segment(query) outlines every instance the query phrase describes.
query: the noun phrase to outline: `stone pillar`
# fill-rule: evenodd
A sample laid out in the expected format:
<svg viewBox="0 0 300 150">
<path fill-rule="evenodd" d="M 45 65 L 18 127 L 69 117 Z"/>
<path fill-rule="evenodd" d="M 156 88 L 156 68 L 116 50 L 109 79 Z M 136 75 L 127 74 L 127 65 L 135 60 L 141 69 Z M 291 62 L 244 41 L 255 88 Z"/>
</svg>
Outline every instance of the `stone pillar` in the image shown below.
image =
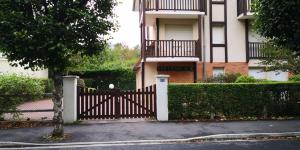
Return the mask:
<svg viewBox="0 0 300 150">
<path fill-rule="evenodd" d="M 169 75 L 157 75 L 156 78 L 156 85 L 157 103 L 157 120 L 160 121 L 168 121 L 168 81 Z"/>
<path fill-rule="evenodd" d="M 77 121 L 77 79 L 80 77 L 76 76 L 64 76 L 63 79 L 63 115 L 64 123 L 72 123 L 75 121 Z"/>
</svg>

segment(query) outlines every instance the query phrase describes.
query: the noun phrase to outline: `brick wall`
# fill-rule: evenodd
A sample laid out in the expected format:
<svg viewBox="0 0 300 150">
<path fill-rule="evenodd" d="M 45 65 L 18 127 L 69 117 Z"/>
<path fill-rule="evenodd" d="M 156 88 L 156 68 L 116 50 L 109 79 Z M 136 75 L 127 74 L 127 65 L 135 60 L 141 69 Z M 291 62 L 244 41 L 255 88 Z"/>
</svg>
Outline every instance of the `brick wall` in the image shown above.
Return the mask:
<svg viewBox="0 0 300 150">
<path fill-rule="evenodd" d="M 170 77 L 169 81 L 173 83 L 193 83 L 194 81 L 194 75 L 193 71 L 158 71 L 158 74 L 170 75 Z M 158 66 L 189 66 L 193 67 L 193 63 L 158 63 L 157 67 Z"/>
<path fill-rule="evenodd" d="M 220 68 L 220 67 L 224 68 L 226 74 L 227 73 L 239 73 L 244 75 L 248 75 L 248 64 L 244 62 L 232 62 L 230 63 L 206 63 L 206 69 L 207 77 L 212 77 L 213 75 L 213 68 Z M 197 63 L 197 77 L 199 81 L 203 80 L 203 63 Z"/>
</svg>

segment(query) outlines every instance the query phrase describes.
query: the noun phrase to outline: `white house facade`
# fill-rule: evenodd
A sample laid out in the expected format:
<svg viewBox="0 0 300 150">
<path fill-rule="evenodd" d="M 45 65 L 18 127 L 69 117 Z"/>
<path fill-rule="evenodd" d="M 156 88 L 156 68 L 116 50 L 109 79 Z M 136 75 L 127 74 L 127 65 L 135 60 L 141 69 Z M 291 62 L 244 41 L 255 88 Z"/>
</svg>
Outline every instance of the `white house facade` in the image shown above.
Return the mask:
<svg viewBox="0 0 300 150">
<path fill-rule="evenodd" d="M 14 74 L 27 76 L 35 78 L 48 78 L 48 71 L 47 69 L 38 71 L 33 71 L 29 69 L 25 69 L 22 67 L 15 67 L 10 65 L 8 60 L 5 57 L 5 56 L 0 53 L 0 75 L 7 74 Z"/>
<path fill-rule="evenodd" d="M 265 79 L 283 81 L 288 80 L 289 74 L 284 72 L 263 72 L 264 66 L 259 65 L 260 59 L 265 56 L 261 51 L 264 39 L 254 32 L 252 24 L 254 17 L 251 8 L 251 0 L 134 0 L 133 6 L 133 10 L 139 12 L 140 16 L 141 42 L 142 51 L 140 60 L 135 67 L 136 71 L 137 88 L 144 87 L 155 83 L 155 76 L 159 74 L 170 75 L 170 82 L 190 83 L 200 81 L 206 78 L 223 73 L 239 73 L 253 76 L 259 79 Z"/>
</svg>

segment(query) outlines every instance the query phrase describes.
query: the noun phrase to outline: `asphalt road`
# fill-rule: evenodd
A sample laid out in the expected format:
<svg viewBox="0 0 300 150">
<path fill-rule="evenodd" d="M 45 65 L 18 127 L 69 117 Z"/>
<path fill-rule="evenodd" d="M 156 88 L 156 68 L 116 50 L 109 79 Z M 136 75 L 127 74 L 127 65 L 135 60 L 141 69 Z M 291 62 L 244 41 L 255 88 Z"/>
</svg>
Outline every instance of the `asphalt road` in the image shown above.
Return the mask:
<svg viewBox="0 0 300 150">
<path fill-rule="evenodd" d="M 118 146 L 114 145 L 108 146 L 87 146 L 78 148 L 72 147 L 50 148 L 45 148 L 48 150 L 63 150 L 67 149 L 78 150 L 300 150 L 300 141 L 290 140 L 291 141 L 286 140 L 283 140 L 279 141 L 243 141 L 237 142 L 239 141 L 233 142 L 216 142 L 194 143 L 190 143 L 166 144 L 148 145 L 142 144 L 144 145 L 122 145 Z M 37 146 L 36 149 L 40 149 Z"/>
</svg>

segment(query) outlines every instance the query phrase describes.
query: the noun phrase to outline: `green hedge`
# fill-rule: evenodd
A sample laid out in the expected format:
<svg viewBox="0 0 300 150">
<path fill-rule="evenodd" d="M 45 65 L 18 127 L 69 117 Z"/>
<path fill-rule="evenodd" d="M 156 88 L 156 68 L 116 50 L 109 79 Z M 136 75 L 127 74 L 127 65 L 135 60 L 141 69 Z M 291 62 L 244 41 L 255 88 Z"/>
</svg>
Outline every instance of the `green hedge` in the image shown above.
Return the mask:
<svg viewBox="0 0 300 150">
<path fill-rule="evenodd" d="M 109 70 L 89 71 L 73 71 L 68 74 L 76 75 L 80 76 L 81 79 L 84 79 L 85 86 L 88 87 L 100 89 L 108 89 L 109 84 L 114 84 L 116 88 L 118 88 L 124 90 L 134 90 L 135 88 L 136 81 L 135 76 L 135 72 L 131 69 L 121 69 L 117 70 Z"/>
<path fill-rule="evenodd" d="M 300 116 L 300 83 L 277 83 L 251 83 L 215 84 L 173 84 L 169 85 L 169 113 L 170 119 L 209 119 L 214 114 L 221 117 L 229 118 L 252 117 L 261 117 L 266 116 L 270 117 L 289 116 Z"/>
<path fill-rule="evenodd" d="M 289 81 L 300 82 L 300 74 L 296 75 L 295 75 L 290 78 Z"/>
<path fill-rule="evenodd" d="M 45 87 L 41 79 L 35 79 L 23 76 L 11 75 L 0 75 L 0 115 L 2 110 L 3 111 L 12 110 L 16 108 L 16 106 L 24 102 L 39 99 L 37 98 L 42 98 L 45 91 Z"/>
</svg>

